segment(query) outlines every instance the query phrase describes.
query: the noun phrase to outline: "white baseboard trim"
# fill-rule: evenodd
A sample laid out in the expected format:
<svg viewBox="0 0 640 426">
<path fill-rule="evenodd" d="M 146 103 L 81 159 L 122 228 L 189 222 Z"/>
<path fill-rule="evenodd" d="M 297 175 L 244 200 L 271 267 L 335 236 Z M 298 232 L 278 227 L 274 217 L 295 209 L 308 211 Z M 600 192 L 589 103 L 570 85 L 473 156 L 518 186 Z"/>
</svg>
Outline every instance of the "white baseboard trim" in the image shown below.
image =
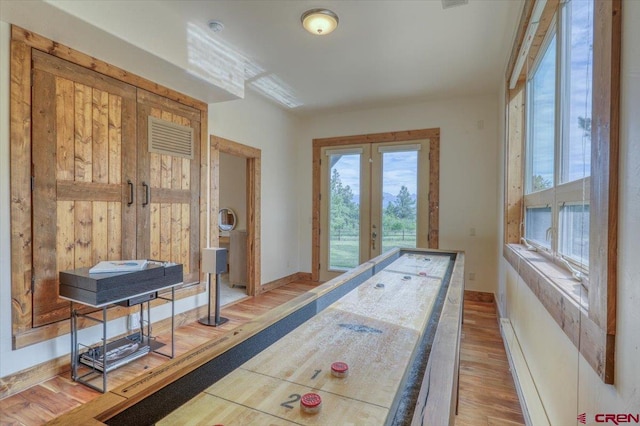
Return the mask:
<svg viewBox="0 0 640 426">
<path fill-rule="evenodd" d="M 549 420 L 522 351 L 521 347 L 509 319 L 505 318 L 500 318 L 500 328 L 516 389 L 522 409 L 525 422 L 527 426 L 550 426 Z"/>
</svg>

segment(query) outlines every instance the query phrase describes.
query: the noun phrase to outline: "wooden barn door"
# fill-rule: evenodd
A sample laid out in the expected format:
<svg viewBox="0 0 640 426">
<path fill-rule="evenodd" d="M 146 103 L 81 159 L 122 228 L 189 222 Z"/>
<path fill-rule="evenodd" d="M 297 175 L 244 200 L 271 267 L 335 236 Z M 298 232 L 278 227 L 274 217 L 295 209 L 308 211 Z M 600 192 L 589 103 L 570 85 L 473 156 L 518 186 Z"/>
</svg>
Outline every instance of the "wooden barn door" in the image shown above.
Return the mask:
<svg viewBox="0 0 640 426">
<path fill-rule="evenodd" d="M 200 111 L 148 92 L 138 89 L 138 181 L 139 197 L 142 201 L 138 205 L 138 226 L 141 237 L 138 247 L 138 257 L 183 263 L 184 283 L 199 282 L 199 240 L 200 148 Z M 160 143 L 162 154 L 150 146 L 149 117 L 155 118 L 165 133 L 166 143 Z M 193 129 L 191 140 L 191 155 L 184 155 L 183 149 L 176 149 L 174 141 L 182 138 L 184 129 Z M 171 124 L 177 125 L 173 130 Z M 175 137 L 170 134 L 175 131 Z"/>
<path fill-rule="evenodd" d="M 32 139 L 33 217 L 33 327 L 69 318 L 69 302 L 58 298 L 58 272 L 92 265 L 102 260 L 125 259 L 134 258 L 136 253 L 136 225 L 135 208 L 130 197 L 136 177 L 135 115 L 136 103 L 136 90 L 131 86 L 33 49 L 33 85 L 32 89 L 33 115 Z"/>
</svg>

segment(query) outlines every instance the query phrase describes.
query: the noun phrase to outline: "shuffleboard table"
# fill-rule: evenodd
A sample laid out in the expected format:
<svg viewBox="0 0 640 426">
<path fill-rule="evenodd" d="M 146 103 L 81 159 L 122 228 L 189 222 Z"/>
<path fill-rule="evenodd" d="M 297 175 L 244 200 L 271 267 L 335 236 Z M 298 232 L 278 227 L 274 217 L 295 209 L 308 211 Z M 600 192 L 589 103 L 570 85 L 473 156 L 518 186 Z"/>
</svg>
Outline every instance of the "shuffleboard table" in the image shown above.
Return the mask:
<svg viewBox="0 0 640 426">
<path fill-rule="evenodd" d="M 205 344 L 129 383 L 111 392 L 115 404 L 91 416 L 92 420 L 112 425 L 146 424 L 173 425 L 213 425 L 316 424 L 320 425 L 453 424 L 457 397 L 460 329 L 463 299 L 464 253 L 415 249 L 401 249 L 385 254 L 319 286 L 314 290 L 286 304 L 280 309 L 255 320 L 220 341 Z M 313 394 L 313 407 L 300 403 Z"/>
</svg>

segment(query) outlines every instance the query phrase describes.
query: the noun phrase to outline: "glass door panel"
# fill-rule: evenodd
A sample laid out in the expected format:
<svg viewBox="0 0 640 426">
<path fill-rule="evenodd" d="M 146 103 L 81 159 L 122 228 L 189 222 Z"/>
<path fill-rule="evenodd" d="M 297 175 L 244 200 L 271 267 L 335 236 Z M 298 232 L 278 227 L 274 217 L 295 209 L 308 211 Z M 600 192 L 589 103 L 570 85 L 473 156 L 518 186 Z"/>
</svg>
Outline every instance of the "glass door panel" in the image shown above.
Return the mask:
<svg viewBox="0 0 640 426">
<path fill-rule="evenodd" d="M 360 249 L 359 245 L 360 237 L 360 153 L 352 154 L 334 154 L 327 156 L 330 164 L 329 220 L 329 270 L 344 271 L 359 265 Z"/>
<path fill-rule="evenodd" d="M 382 223 L 380 243 L 382 253 L 395 248 L 415 248 L 417 237 L 417 212 L 418 151 L 391 152 L 382 152 Z"/>
<path fill-rule="evenodd" d="M 358 265 L 368 259 L 367 237 L 369 216 L 368 202 L 369 198 L 369 145 L 356 145 L 323 150 L 321 168 L 323 177 L 321 187 L 321 242 L 320 274 L 321 280 L 328 280 Z"/>
<path fill-rule="evenodd" d="M 407 144 L 387 143 L 373 143 L 371 167 L 372 171 L 370 249 L 370 258 L 398 247 L 407 248 L 428 247 L 428 224 L 429 140 L 424 140 Z"/>
</svg>

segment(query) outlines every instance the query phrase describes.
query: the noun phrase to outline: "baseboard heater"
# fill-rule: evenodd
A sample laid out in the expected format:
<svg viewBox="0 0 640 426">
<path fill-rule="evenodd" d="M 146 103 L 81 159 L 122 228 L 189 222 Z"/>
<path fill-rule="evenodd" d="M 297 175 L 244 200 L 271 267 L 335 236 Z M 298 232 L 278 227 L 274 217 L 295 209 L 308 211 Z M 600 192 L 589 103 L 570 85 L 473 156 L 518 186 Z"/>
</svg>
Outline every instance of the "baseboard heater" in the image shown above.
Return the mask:
<svg viewBox="0 0 640 426">
<path fill-rule="evenodd" d="M 527 426 L 550 426 L 549 420 L 539 395 L 532 376 L 517 338 L 514 331 L 510 320 L 506 318 L 500 318 L 501 332 L 515 385 L 522 409 L 525 422 Z"/>
</svg>

